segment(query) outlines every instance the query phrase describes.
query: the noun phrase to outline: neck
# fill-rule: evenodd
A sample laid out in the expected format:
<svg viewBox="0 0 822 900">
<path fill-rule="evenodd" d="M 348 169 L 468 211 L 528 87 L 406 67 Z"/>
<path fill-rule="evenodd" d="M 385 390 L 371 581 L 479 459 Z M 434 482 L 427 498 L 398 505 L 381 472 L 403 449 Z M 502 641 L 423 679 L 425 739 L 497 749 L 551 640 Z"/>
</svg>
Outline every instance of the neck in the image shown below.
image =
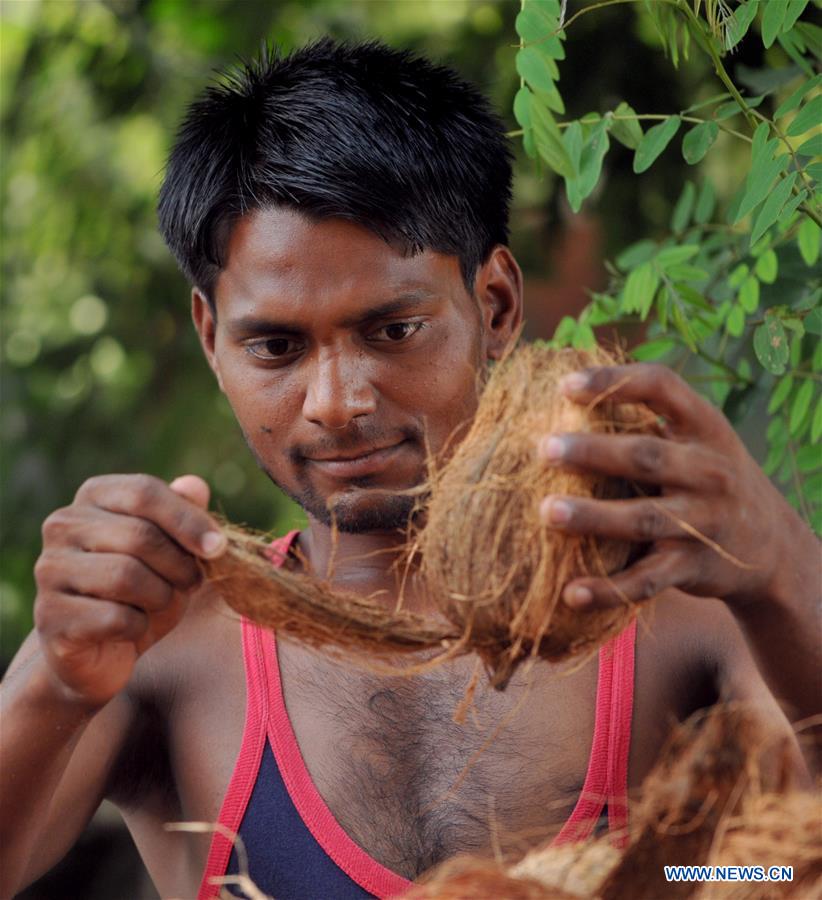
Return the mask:
<svg viewBox="0 0 822 900">
<path fill-rule="evenodd" d="M 415 579 L 411 577 L 417 567 L 409 568 L 405 561 L 406 535 L 399 531 L 349 534 L 334 531 L 310 517 L 308 528 L 300 533 L 298 540 L 299 549 L 307 561 L 310 569 L 316 576 L 326 578 L 337 588 L 370 597 L 389 608 L 394 608 L 401 593 L 403 597 L 403 607 L 407 609 L 420 609 L 420 602 L 413 587 Z"/>
</svg>

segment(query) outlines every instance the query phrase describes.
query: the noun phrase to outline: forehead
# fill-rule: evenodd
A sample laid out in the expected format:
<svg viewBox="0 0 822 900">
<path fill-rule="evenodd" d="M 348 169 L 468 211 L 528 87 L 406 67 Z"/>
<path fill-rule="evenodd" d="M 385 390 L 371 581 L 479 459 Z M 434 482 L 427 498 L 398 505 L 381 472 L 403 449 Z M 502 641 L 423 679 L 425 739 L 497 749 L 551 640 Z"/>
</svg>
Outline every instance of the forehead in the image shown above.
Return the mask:
<svg viewBox="0 0 822 900">
<path fill-rule="evenodd" d="M 457 257 L 426 250 L 408 257 L 367 229 L 341 219 L 313 220 L 290 209 L 264 208 L 246 215 L 234 226 L 227 246 L 226 263 L 216 282 L 215 297 L 218 308 L 230 306 L 235 313 L 239 307 L 285 301 L 292 310 L 307 301 L 316 314 L 324 307 L 386 299 L 395 294 L 417 290 L 445 297 L 467 297 Z"/>
</svg>

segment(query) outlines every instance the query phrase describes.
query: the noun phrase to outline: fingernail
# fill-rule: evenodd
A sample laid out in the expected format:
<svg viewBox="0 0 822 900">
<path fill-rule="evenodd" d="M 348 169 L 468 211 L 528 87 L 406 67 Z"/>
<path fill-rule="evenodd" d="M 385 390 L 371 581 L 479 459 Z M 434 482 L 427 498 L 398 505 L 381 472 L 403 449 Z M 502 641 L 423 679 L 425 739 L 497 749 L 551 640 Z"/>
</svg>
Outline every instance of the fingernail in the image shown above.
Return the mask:
<svg viewBox="0 0 822 900">
<path fill-rule="evenodd" d="M 565 602 L 569 605 L 575 607 L 583 607 L 589 605 L 593 599 L 593 595 L 590 589 L 582 586 L 573 586 L 566 589 L 564 593 Z"/>
<path fill-rule="evenodd" d="M 539 447 L 539 455 L 548 462 L 555 462 L 559 461 L 564 457 L 566 448 L 566 442 L 561 438 L 553 435 L 541 440 Z"/>
<path fill-rule="evenodd" d="M 551 497 L 549 497 L 542 501 L 540 511 L 542 519 L 549 524 L 559 525 L 567 523 L 571 519 L 573 511 L 572 505 L 563 500 Z"/>
<path fill-rule="evenodd" d="M 560 388 L 565 393 L 577 393 L 585 390 L 590 380 L 586 374 L 579 372 L 575 372 L 563 377 L 560 382 Z"/>
<path fill-rule="evenodd" d="M 225 549 L 226 543 L 226 538 L 221 532 L 212 531 L 204 534 L 201 539 L 201 546 L 205 555 L 210 557 L 219 555 Z"/>
</svg>

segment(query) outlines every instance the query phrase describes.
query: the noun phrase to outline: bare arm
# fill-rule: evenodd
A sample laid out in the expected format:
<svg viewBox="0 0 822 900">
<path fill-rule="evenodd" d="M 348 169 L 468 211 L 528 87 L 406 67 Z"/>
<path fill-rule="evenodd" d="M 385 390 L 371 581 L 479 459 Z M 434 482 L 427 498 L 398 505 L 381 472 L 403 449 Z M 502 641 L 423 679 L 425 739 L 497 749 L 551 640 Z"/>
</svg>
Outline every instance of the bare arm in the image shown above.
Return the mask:
<svg viewBox="0 0 822 900">
<path fill-rule="evenodd" d="M 0 896 L 8 898 L 60 859 L 76 839 L 99 804 L 136 712 L 128 691 L 143 666 L 143 654 L 180 622 L 190 593 L 201 581 L 195 556 L 217 555 L 225 545 L 219 534 L 206 545 L 202 539 L 217 528 L 205 511 L 209 490 L 202 480 L 189 477 L 174 482 L 174 489 L 149 476 L 108 476 L 85 482 L 72 505 L 51 515 L 43 526 L 44 548 L 35 570 L 38 592 L 35 604 L 36 633 L 29 637 L 14 661 L 0 691 L 3 711 L 0 757 L 3 784 L 0 823 Z"/>
<path fill-rule="evenodd" d="M 654 365 L 640 364 L 587 370 L 565 381 L 565 393 L 575 402 L 586 404 L 605 396 L 615 402 L 644 402 L 663 419 L 659 435 L 609 435 L 563 434 L 543 443 L 542 452 L 550 464 L 575 466 L 651 485 L 658 496 L 612 501 L 551 497 L 544 500 L 545 523 L 569 532 L 615 537 L 646 545 L 647 551 L 639 562 L 611 578 L 579 578 L 564 588 L 565 601 L 580 608 L 612 605 L 651 598 L 671 586 L 693 595 L 720 598 L 735 617 L 770 689 L 793 721 L 808 719 L 822 711 L 820 680 L 822 669 L 822 572 L 819 542 L 752 459 L 724 416 L 666 367 Z"/>
<path fill-rule="evenodd" d="M 0 845 L 3 854 L 0 869 L 0 897 L 10 897 L 57 863 L 78 838 L 101 801 L 111 767 L 129 727 L 133 708 L 124 692 L 97 711 L 66 697 L 57 685 L 41 651 L 36 633 L 32 633 L 21 648 L 0 689 L 2 708 L 2 738 L 0 742 L 0 764 L 3 786 L 0 796 Z"/>
</svg>

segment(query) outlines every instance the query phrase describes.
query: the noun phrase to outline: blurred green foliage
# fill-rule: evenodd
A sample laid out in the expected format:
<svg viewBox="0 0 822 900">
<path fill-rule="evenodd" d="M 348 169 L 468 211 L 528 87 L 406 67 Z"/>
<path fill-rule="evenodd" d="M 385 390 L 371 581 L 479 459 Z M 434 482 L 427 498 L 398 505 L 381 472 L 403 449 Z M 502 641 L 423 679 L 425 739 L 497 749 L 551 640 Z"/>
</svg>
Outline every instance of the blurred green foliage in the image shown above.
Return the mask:
<svg viewBox="0 0 822 900">
<path fill-rule="evenodd" d="M 300 518 L 297 510 L 259 473 L 203 360 L 189 318 L 188 289 L 158 235 L 154 208 L 165 158 L 184 108 L 221 67 L 255 53 L 264 39 L 288 49 L 328 33 L 339 38 L 375 37 L 423 52 L 450 64 L 481 86 L 514 129 L 512 102 L 521 81 L 515 69 L 517 0 L 257 0 L 5 0 L 0 7 L 0 113 L 3 136 L 0 193 L 2 204 L 2 470 L 0 660 L 7 660 L 31 624 L 32 567 L 40 548 L 40 525 L 50 511 L 69 502 L 84 478 L 103 472 L 144 471 L 169 479 L 185 471 L 200 474 L 213 485 L 216 506 L 233 519 L 278 532 Z M 705 95 L 710 73 L 703 61 L 675 70 L 665 60 L 652 22 L 617 4 L 580 20 L 567 39 L 568 59 L 563 62 L 563 96 L 570 118 L 626 100 L 634 109 L 682 110 Z M 641 192 L 631 169 L 633 153 L 622 146 L 611 148 L 604 172 L 605 189 L 586 200 L 586 210 L 602 217 L 606 251 L 615 253 L 629 242 L 666 229 L 685 176 L 685 161 L 666 153 L 643 178 Z M 511 241 L 527 272 L 543 275 L 550 230 L 568 213 L 560 186 L 550 171 L 538 172 L 522 153 L 518 159 Z M 720 196 L 728 196 L 738 187 L 734 174 L 742 156 L 722 133 L 705 163 Z M 764 77 L 762 46 L 742 45 L 735 61 L 753 77 Z"/>
</svg>

